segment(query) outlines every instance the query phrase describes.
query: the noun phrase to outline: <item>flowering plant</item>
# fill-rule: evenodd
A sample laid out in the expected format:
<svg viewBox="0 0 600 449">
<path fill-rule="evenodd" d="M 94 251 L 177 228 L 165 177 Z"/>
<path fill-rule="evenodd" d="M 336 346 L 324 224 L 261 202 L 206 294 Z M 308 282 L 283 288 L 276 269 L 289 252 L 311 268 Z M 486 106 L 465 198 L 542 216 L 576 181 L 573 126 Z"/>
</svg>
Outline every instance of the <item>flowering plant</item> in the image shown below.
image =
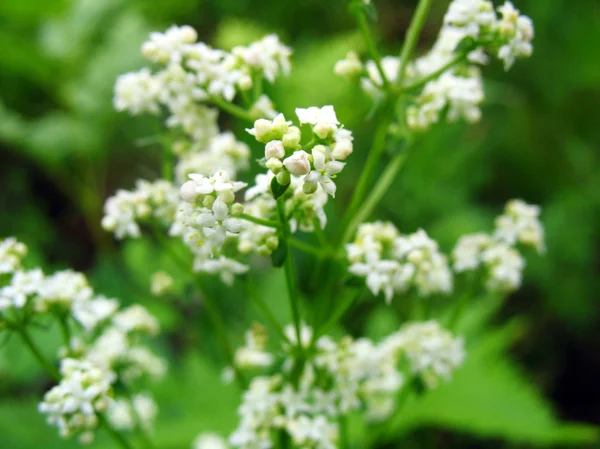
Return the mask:
<svg viewBox="0 0 600 449">
<path fill-rule="evenodd" d="M 358 416 L 372 428 L 372 445 L 386 441 L 408 394 L 422 394 L 450 381 L 468 356 L 464 338 L 456 334 L 466 307 L 484 292 L 498 302 L 520 286 L 526 248 L 544 252 L 544 235 L 539 208 L 519 200 L 508 201 L 492 232 L 462 236 L 448 257 L 424 229 L 402 232 L 392 223 L 372 219 L 376 207 L 418 144 L 420 135 L 441 121 L 479 121 L 484 94 L 481 67 L 498 58 L 506 69 L 532 53 L 533 23 L 509 2 L 497 8 L 488 0 L 453 0 L 446 13 L 437 39 L 429 52 L 415 58 L 415 48 L 432 0 L 420 0 L 399 55 L 380 57 L 368 19 L 374 8 L 368 0 L 351 3 L 369 52 L 366 62 L 352 51 L 332 68 L 338 76 L 357 83 L 373 100 L 373 119 L 377 125 L 367 159 L 343 216 L 333 220 L 327 213 L 328 202 L 340 201 L 336 181 L 353 161 L 354 137 L 336 116 L 335 105 L 298 105 L 294 117 L 281 114 L 263 89 L 291 72 L 291 50 L 274 35 L 226 52 L 198 42 L 194 28 L 173 26 L 163 33 L 152 33 L 141 51 L 152 67 L 122 75 L 116 80 L 114 102 L 116 110 L 154 115 L 164 122 L 168 139 L 164 146 L 162 179 L 137 181 L 134 190 L 120 190 L 106 201 L 102 226 L 119 240 L 152 237 L 186 270 L 188 285 L 202 291 L 203 305 L 220 338 L 227 361 L 223 371 L 224 382 L 235 382 L 242 392 L 238 424 L 226 440 L 215 434 L 200 434 L 194 448 L 350 448 L 349 420 Z M 149 349 L 146 341 L 160 332 L 157 320 L 139 304 L 122 310 L 118 301 L 95 294 L 83 274 L 65 270 L 49 276 L 24 267 L 25 246 L 10 237 L 0 243 L 0 318 L 3 329 L 17 335 L 57 383 L 46 394 L 38 409 L 65 439 L 76 435 L 83 444 L 92 442 L 97 428 L 103 427 L 121 447 L 151 447 L 152 428 L 158 409 L 147 389 L 148 382 L 165 376 L 166 363 Z M 266 326 L 256 323 L 245 334 L 245 344 L 233 352 L 217 302 L 197 281 L 198 272 L 231 286 L 239 282 L 247 285 L 248 297 L 261 309 Z M 335 326 L 352 305 L 362 299 L 392 303 L 407 301 L 409 321 L 380 340 L 344 335 L 335 338 Z M 268 257 L 272 268 L 283 270 L 292 323 L 280 323 L 251 282 L 252 276 L 269 265 Z M 40 353 L 28 330 L 42 315 L 58 322 L 63 334 L 59 370 Z M 221 131 L 218 120 L 221 112 L 243 122 L 260 155 L 231 131 Z M 294 262 L 301 252 L 313 258 L 316 289 L 305 288 Z M 172 293 L 176 279 L 162 270 L 152 275 L 151 290 L 158 297 Z M 387 147 L 396 147 L 382 173 L 377 173 Z M 255 163 L 261 171 L 251 181 L 242 174 Z"/>
</svg>

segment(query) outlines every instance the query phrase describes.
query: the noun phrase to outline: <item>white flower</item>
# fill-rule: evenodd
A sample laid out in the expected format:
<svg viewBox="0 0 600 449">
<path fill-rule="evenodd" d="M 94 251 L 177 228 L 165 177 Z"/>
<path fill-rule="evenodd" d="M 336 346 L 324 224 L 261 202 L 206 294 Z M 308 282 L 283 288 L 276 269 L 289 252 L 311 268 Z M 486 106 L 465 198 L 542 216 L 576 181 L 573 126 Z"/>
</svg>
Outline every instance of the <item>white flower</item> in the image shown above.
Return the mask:
<svg viewBox="0 0 600 449">
<path fill-rule="evenodd" d="M 197 38 L 197 34 L 192 27 L 186 25 L 180 27 L 172 26 L 163 33 L 155 32 L 150 33 L 150 40 L 144 43 L 142 47 L 142 54 L 151 61 L 165 64 L 168 62 L 175 64 L 181 63 L 186 44 L 191 44 L 195 42 Z"/>
<path fill-rule="evenodd" d="M 272 83 L 280 72 L 287 76 L 290 71 L 290 58 L 292 51 L 280 42 L 277 35 L 271 34 L 256 42 L 246 47 L 234 47 L 231 54 L 240 58 L 249 66 L 254 69 L 261 70 L 266 79 Z"/>
<path fill-rule="evenodd" d="M 542 224 L 539 220 L 540 208 L 534 205 L 529 205 L 521 200 L 510 200 L 505 207 L 504 214 L 500 216 L 496 219 L 496 230 L 494 234 L 495 238 L 512 246 L 518 242 L 526 246 L 531 246 L 541 253 L 545 250 L 544 231 Z"/>
<path fill-rule="evenodd" d="M 205 432 L 198 435 L 192 444 L 191 449 L 228 449 L 227 441 L 222 437 L 215 433 Z"/>
<path fill-rule="evenodd" d="M 525 263 L 519 252 L 506 244 L 496 243 L 481 253 L 481 258 L 488 268 L 489 272 L 486 287 L 491 290 L 510 291 L 518 289 L 521 285 L 522 273 Z"/>
<path fill-rule="evenodd" d="M 194 271 L 200 272 L 204 272 L 212 274 L 219 274 L 222 281 L 226 284 L 231 285 L 234 279 L 234 275 L 244 274 L 249 270 L 249 266 L 243 264 L 237 261 L 221 255 L 218 259 L 206 259 L 198 258 L 194 263 Z"/>
<path fill-rule="evenodd" d="M 13 236 L 0 241 L 0 274 L 11 273 L 21 268 L 21 262 L 27 253 L 27 247 L 22 243 L 13 238 Z"/>
<path fill-rule="evenodd" d="M 530 18 L 519 14 L 519 11 L 515 9 L 511 2 L 506 1 L 504 5 L 497 9 L 501 13 L 502 18 L 497 25 L 500 33 L 507 41 L 498 51 L 498 58 L 504 61 L 505 70 L 509 70 L 517 58 L 527 57 L 531 56 L 533 49 L 531 42 L 534 36 L 534 31 L 533 24 Z"/>
<path fill-rule="evenodd" d="M 154 296 L 161 296 L 171 291 L 174 284 L 173 278 L 168 274 L 162 271 L 158 271 L 153 274 L 151 280 L 151 291 Z"/>
<path fill-rule="evenodd" d="M 327 159 L 326 148 L 321 145 L 316 145 L 312 151 L 314 169 L 304 178 L 304 182 L 307 187 L 304 191 L 313 192 L 316 190 L 316 185 L 320 184 L 325 192 L 335 198 L 336 186 L 332 179 L 343 170 L 345 163 L 333 160 L 326 161 Z"/>
<path fill-rule="evenodd" d="M 364 69 L 363 65 L 358 56 L 354 51 L 349 51 L 344 59 L 337 61 L 334 67 L 334 73 L 339 76 L 343 77 L 352 78 L 356 77 L 362 73 Z"/>
<path fill-rule="evenodd" d="M 496 15 L 493 8 L 493 4 L 487 0 L 453 0 L 450 4 L 448 9 L 444 17 L 444 24 L 462 28 L 465 34 L 475 38 L 479 37 L 481 27 L 489 27 L 493 26 L 496 20 Z"/>
<path fill-rule="evenodd" d="M 308 124 L 313 125 L 313 132 L 319 137 L 323 139 L 335 131 L 340 123 L 339 122 L 336 116 L 333 106 L 329 105 L 321 108 L 317 107 L 301 108 L 296 108 L 296 114 L 301 124 Z"/>
<path fill-rule="evenodd" d="M 132 115 L 136 115 L 146 112 L 157 114 L 160 112 L 158 101 L 161 85 L 160 81 L 150 73 L 149 69 L 145 68 L 137 72 L 126 73 L 118 77 L 114 89 L 114 106 L 117 111 L 129 111 Z"/>
<path fill-rule="evenodd" d="M 114 315 L 120 305 L 116 299 L 109 299 L 103 296 L 98 296 L 90 300 L 73 302 L 72 311 L 73 316 L 82 326 L 87 331 L 92 331 L 102 322 Z"/>
<path fill-rule="evenodd" d="M 361 85 L 364 91 L 370 95 L 376 97 L 381 96 L 381 89 L 383 85 L 383 81 L 380 73 L 374 61 L 371 60 L 366 63 L 366 68 L 368 77 L 361 78 Z M 386 56 L 381 59 L 381 66 L 385 75 L 387 80 L 391 83 L 395 82 L 397 78 L 400 66 L 399 58 L 391 56 Z"/>
<path fill-rule="evenodd" d="M 23 308 L 31 296 L 38 293 L 44 282 L 44 275 L 40 269 L 33 269 L 35 270 L 23 271 L 19 270 L 14 273 L 9 284 L 0 289 L 0 312 L 10 307 L 19 308 Z"/>
<path fill-rule="evenodd" d="M 452 257 L 454 261 L 454 270 L 460 272 L 478 269 L 482 263 L 481 254 L 485 248 L 489 247 L 492 242 L 492 238 L 486 234 L 481 233 L 477 234 L 473 234 L 460 237 L 452 253 Z"/>
<path fill-rule="evenodd" d="M 290 173 L 298 176 L 305 175 L 309 173 L 311 167 L 308 153 L 302 150 L 295 152 L 284 160 L 283 163 Z"/>
<path fill-rule="evenodd" d="M 102 369 L 87 361 L 82 361 L 68 358 L 61 361 L 61 382 L 45 394 L 44 399 L 39 405 L 38 410 L 42 413 L 48 415 L 48 423 L 57 426 L 62 437 L 67 438 L 75 434 L 81 434 L 86 442 L 93 438 L 93 433 L 89 434 L 98 426 L 97 413 L 101 413 L 107 410 L 111 401 L 110 395 L 111 385 L 116 379 L 114 373 Z"/>
<path fill-rule="evenodd" d="M 155 335 L 158 334 L 160 326 L 158 320 L 153 316 L 142 306 L 138 304 L 135 304 L 121 311 L 114 316 L 112 320 L 114 326 L 122 332 L 126 334 L 134 332 L 139 332 L 151 335 Z"/>
<path fill-rule="evenodd" d="M 36 301 L 36 309 L 43 312 L 53 307 L 57 307 L 66 310 L 70 309 L 74 304 L 84 301 L 89 301 L 93 295 L 93 291 L 84 274 L 70 270 L 58 271 L 52 275 L 46 277 L 38 289 Z"/>
</svg>

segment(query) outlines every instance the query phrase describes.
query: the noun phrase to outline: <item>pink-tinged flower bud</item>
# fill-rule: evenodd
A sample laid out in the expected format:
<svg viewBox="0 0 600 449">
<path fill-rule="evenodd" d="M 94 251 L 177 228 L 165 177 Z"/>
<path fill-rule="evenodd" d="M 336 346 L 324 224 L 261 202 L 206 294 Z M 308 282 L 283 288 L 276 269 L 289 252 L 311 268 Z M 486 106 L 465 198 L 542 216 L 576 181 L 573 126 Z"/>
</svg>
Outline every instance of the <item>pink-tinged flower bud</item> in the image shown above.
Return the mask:
<svg viewBox="0 0 600 449">
<path fill-rule="evenodd" d="M 305 151 L 300 150 L 293 153 L 293 155 L 289 157 L 284 160 L 284 165 L 289 171 L 291 173 L 298 176 L 305 175 L 309 173 L 311 169 L 308 152 L 307 154 Z"/>
</svg>

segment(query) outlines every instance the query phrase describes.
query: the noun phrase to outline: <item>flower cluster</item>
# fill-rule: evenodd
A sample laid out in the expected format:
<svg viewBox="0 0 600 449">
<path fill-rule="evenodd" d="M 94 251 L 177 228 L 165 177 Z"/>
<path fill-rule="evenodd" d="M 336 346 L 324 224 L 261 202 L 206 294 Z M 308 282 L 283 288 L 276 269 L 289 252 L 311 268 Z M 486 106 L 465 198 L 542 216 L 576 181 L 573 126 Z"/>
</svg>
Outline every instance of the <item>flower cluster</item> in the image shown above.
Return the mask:
<svg viewBox="0 0 600 449">
<path fill-rule="evenodd" d="M 136 394 L 130 401 L 127 399 L 119 399 L 112 402 L 107 412 L 108 421 L 116 430 L 133 430 L 138 427 L 147 432 L 151 431 L 158 412 L 158 408 L 152 397 L 146 394 Z"/>
<path fill-rule="evenodd" d="M 544 233 L 542 225 L 539 220 L 540 207 L 529 205 L 520 200 L 512 200 L 507 203 L 504 213 L 496 219 L 496 229 L 492 235 L 481 233 L 467 235 L 460 238 L 452 253 L 455 272 L 462 272 L 483 270 L 486 288 L 493 291 L 513 291 L 520 287 L 525 261 L 515 246 L 518 242 L 525 247 L 529 246 L 541 253 L 544 249 Z"/>
<path fill-rule="evenodd" d="M 346 252 L 350 266 L 349 271 L 354 275 L 365 278 L 367 286 L 374 295 L 383 292 L 388 304 L 395 294 L 405 293 L 413 287 L 420 296 L 429 296 L 435 294 L 451 292 L 453 286 L 451 273 L 446 257 L 440 253 L 436 242 L 429 238 L 425 231 L 421 230 L 409 235 L 401 235 L 392 223 L 376 222 L 360 225 L 354 242 L 346 246 Z"/>
<path fill-rule="evenodd" d="M 300 373 L 295 370 L 296 363 L 290 352 L 292 348 L 286 343 L 283 348 L 288 353 L 282 361 L 284 376 L 280 374 L 255 377 L 244 395 L 242 404 L 239 408 L 240 424 L 230 437 L 230 444 L 240 448 L 271 447 L 274 430 L 285 431 L 296 445 L 302 447 L 335 448 L 338 437 L 338 418 L 357 410 L 365 410 L 368 418 L 374 420 L 384 419 L 393 412 L 398 391 L 404 387 L 406 374 L 419 376 L 427 387 L 434 387 L 443 379 L 448 379 L 453 371 L 463 363 L 464 355 L 463 339 L 454 337 L 435 322 L 411 323 L 378 343 L 365 338 L 355 340 L 349 337 L 336 341 L 325 335 L 313 341 L 313 330 L 303 325 L 301 335 L 303 349 L 314 348 L 315 353 L 310 364 L 305 365 Z M 291 344 L 296 345 L 293 329 L 289 327 L 285 329 Z M 408 373 L 401 372 L 399 368 L 402 359 L 408 364 Z M 296 374 L 297 381 L 288 380 Z"/>
<path fill-rule="evenodd" d="M 300 108 L 296 109 L 296 114 L 300 125 L 309 125 L 312 129 L 310 141 L 301 146 L 302 134 L 300 128 L 292 125 L 292 121 L 286 121 L 284 115 L 280 114 L 272 120 L 260 119 L 256 121 L 253 128 L 246 130 L 255 137 L 257 141 L 265 144 L 265 159 L 266 167 L 276 176 L 279 184 L 287 186 L 290 182 L 290 175 L 302 178 L 302 191 L 307 194 L 313 194 L 321 187 L 328 195 L 335 196 L 336 186 L 333 180 L 344 168 L 347 157 L 351 154 L 353 149 L 351 132 L 341 127 L 332 106 L 325 106 L 321 108 L 313 107 L 304 109 Z"/>
<path fill-rule="evenodd" d="M 0 323 L 6 322 L 11 330 L 23 328 L 36 316 L 51 315 L 59 321 L 65 335 L 65 346 L 58 351 L 61 361 L 61 375 L 58 384 L 47 393 L 39 408 L 40 412 L 48 415 L 49 423 L 57 426 L 63 438 L 78 435 L 83 443 L 91 442 L 99 421 L 98 414 L 106 412 L 111 405 L 114 394 L 113 387 L 116 383 L 135 386 L 135 382 L 142 377 L 159 378 L 166 372 L 165 362 L 149 350 L 143 343 L 144 337 L 157 335 L 160 323 L 143 307 L 137 304 L 121 310 L 119 301 L 96 295 L 83 274 L 69 270 L 60 271 L 46 277 L 40 269 L 24 271 L 14 255 L 23 256 L 27 250 L 23 244 L 9 238 L 0 243 L 0 248 L 13 248 L 5 258 L 11 261 L 11 272 L 6 273 L 10 278 L 0 280 Z"/>
<path fill-rule="evenodd" d="M 68 438 L 74 435 L 78 435 L 81 442 L 85 444 L 93 442 L 94 436 L 93 430 L 97 427 L 99 421 L 97 414 L 105 412 L 111 403 L 112 384 L 116 378 L 114 373 L 99 368 L 89 361 L 66 358 L 61 361 L 61 381 L 44 395 L 44 399 L 39 405 L 39 412 L 48 415 L 48 423 L 58 427 L 61 437 Z"/>
<path fill-rule="evenodd" d="M 118 239 L 128 237 L 137 238 L 141 236 L 140 222 L 162 224 L 168 224 L 173 222 L 179 200 L 178 191 L 171 183 L 165 180 L 150 182 L 143 180 L 138 180 L 134 191 L 120 190 L 113 196 L 107 199 L 104 209 L 105 214 L 102 220 L 102 225 L 105 230 L 113 232 Z"/>
<path fill-rule="evenodd" d="M 496 14 L 492 2 L 488 0 L 452 0 L 444 17 L 444 22 L 437 39 L 429 53 L 409 63 L 405 69 L 404 87 L 408 87 L 432 76 L 424 85 L 420 94 L 406 110 L 406 122 L 410 129 L 423 130 L 438 122 L 444 113 L 449 122 L 463 119 L 471 123 L 479 120 L 481 116 L 480 106 L 484 99 L 483 85 L 480 70 L 475 64 L 486 64 L 489 53 L 502 60 L 507 71 L 517 59 L 530 56 L 532 52 L 533 27 L 532 22 L 528 17 L 520 14 L 509 1 L 497 9 L 501 17 Z M 380 69 L 390 83 L 395 83 L 401 70 L 399 58 L 391 56 L 382 57 L 379 68 L 373 60 L 365 64 L 365 71 L 355 54 L 350 53 L 345 59 L 338 62 L 334 71 L 341 76 L 356 77 L 366 74 L 361 79 L 361 85 L 366 92 L 375 97 L 383 96 L 384 84 Z"/>
<path fill-rule="evenodd" d="M 216 111 L 206 105 L 216 97 L 229 101 L 233 100 L 237 91 L 249 91 L 259 76 L 273 82 L 278 74 L 289 74 L 291 50 L 281 43 L 276 35 L 270 35 L 245 47 L 239 46 L 228 52 L 212 48 L 205 44 L 197 41 L 197 32 L 189 26 L 171 26 L 165 33 L 151 32 L 150 39 L 142 45 L 142 53 L 145 58 L 161 67 L 156 73 L 151 73 L 146 67 L 138 72 L 121 75 L 116 81 L 114 103 L 116 110 L 126 110 L 133 114 L 145 112 L 159 114 L 162 105 L 169 111 L 167 125 L 181 127 L 194 141 L 205 143 L 216 134 Z"/>
</svg>

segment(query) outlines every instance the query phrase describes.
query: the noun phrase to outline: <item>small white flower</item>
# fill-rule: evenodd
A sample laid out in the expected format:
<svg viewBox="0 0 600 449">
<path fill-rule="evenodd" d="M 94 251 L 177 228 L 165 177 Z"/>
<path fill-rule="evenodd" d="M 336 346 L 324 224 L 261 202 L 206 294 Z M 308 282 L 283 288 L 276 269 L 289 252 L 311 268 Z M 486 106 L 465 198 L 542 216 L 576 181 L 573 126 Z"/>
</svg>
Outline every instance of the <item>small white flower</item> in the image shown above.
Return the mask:
<svg viewBox="0 0 600 449">
<path fill-rule="evenodd" d="M 327 161 L 326 148 L 321 145 L 316 145 L 312 151 L 314 169 L 304 178 L 304 183 L 309 186 L 309 191 L 313 191 L 316 190 L 316 185 L 320 184 L 325 192 L 335 198 L 336 186 L 332 179 L 343 170 L 345 163 L 333 160 Z"/>
<path fill-rule="evenodd" d="M 298 176 L 305 175 L 309 173 L 311 167 L 308 153 L 302 150 L 295 152 L 284 160 L 283 163 L 290 173 Z"/>
</svg>

